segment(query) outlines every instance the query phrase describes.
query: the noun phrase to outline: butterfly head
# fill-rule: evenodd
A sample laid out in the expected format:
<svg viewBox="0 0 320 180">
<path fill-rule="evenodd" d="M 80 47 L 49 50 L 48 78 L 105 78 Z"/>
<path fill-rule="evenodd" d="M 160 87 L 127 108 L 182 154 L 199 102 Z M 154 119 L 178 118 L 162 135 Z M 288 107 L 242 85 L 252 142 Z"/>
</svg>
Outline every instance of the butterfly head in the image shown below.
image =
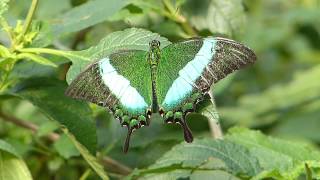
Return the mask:
<svg viewBox="0 0 320 180">
<path fill-rule="evenodd" d="M 160 41 L 156 40 L 152 40 L 149 44 L 151 50 L 154 49 L 156 49 L 160 48 Z"/>
<path fill-rule="evenodd" d="M 152 67 L 156 67 L 159 61 L 160 57 L 160 41 L 156 40 L 152 40 L 149 44 L 150 49 L 149 54 L 149 62 Z"/>
</svg>

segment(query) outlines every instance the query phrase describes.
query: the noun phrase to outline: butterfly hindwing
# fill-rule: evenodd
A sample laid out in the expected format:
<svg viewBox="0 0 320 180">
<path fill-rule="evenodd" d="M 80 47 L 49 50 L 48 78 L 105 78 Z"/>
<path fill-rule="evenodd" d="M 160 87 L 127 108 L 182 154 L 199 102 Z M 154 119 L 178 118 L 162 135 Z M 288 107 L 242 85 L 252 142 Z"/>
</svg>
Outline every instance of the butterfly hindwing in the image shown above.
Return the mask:
<svg viewBox="0 0 320 180">
<path fill-rule="evenodd" d="M 198 93 L 203 94 L 209 91 L 212 84 L 217 82 L 232 72 L 254 62 L 256 59 L 255 55 L 252 50 L 242 44 L 229 39 L 208 37 L 210 38 L 199 39 L 192 39 L 178 43 L 172 44 L 162 49 L 159 69 L 158 86 L 162 85 L 158 89 L 159 106 L 167 111 L 169 110 L 181 108 L 188 100 L 193 99 L 193 95 Z"/>
<path fill-rule="evenodd" d="M 74 98 L 86 100 L 106 107 L 114 113 L 114 116 L 120 120 L 121 124 L 127 126 L 128 131 L 123 151 L 128 152 L 130 137 L 133 131 L 133 130 L 149 124 L 149 120 L 151 113 L 150 107 L 152 102 L 151 95 L 152 93 L 150 71 L 149 65 L 146 58 L 148 52 L 136 50 L 131 50 L 129 51 L 124 51 L 112 54 L 108 57 L 106 57 L 92 64 L 75 79 L 70 85 L 66 91 L 66 95 L 70 96 Z"/>
</svg>

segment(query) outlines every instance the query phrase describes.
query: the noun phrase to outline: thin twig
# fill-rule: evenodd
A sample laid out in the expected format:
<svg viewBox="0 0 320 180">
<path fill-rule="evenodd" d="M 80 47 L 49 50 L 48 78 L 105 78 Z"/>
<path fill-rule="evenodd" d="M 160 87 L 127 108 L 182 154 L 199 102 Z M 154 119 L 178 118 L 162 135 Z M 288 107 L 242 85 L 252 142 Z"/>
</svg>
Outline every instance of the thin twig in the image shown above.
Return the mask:
<svg viewBox="0 0 320 180">
<path fill-rule="evenodd" d="M 22 120 L 12 116 L 10 116 L 6 114 L 1 111 L 0 112 L 0 119 L 1 117 L 3 121 L 10 122 L 20 127 L 31 130 L 34 134 L 35 133 L 37 132 L 39 128 L 36 124 L 26 121 Z M 59 139 L 60 137 L 60 135 L 56 133 L 49 133 L 47 136 L 48 139 L 53 142 Z"/>
<path fill-rule="evenodd" d="M 173 6 L 172 2 L 168 0 L 164 0 L 163 2 L 167 10 L 167 12 L 163 14 L 165 16 L 180 24 L 185 32 L 192 37 L 198 36 L 197 35 L 197 33 L 189 22 L 186 17 L 185 17 L 181 14 L 178 12 L 178 8 Z"/>
<path fill-rule="evenodd" d="M 223 137 L 223 135 L 221 127 L 219 120 L 219 115 L 217 111 L 215 102 L 212 89 L 211 91 L 210 89 L 209 94 L 211 101 L 212 105 L 212 109 L 207 109 L 207 115 L 209 122 L 210 129 L 212 137 L 216 139 L 222 139 Z"/>
<path fill-rule="evenodd" d="M 32 2 L 27 15 L 24 26 L 22 35 L 25 35 L 28 31 L 30 27 L 32 20 L 34 14 L 38 4 L 38 0 L 32 0 Z"/>
<path fill-rule="evenodd" d="M 108 169 L 112 169 L 116 170 L 115 173 L 118 173 L 122 175 L 127 175 L 131 173 L 132 171 L 132 169 L 122 164 L 121 164 L 113 159 L 109 157 L 105 156 L 101 158 L 101 161 L 104 166 Z"/>
</svg>

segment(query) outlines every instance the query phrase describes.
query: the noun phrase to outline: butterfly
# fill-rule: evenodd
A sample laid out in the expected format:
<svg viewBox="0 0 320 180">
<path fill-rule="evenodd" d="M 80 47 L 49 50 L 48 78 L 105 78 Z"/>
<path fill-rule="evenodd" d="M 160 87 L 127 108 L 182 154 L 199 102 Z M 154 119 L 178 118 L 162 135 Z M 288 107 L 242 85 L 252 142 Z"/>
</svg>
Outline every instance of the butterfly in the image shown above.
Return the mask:
<svg viewBox="0 0 320 180">
<path fill-rule="evenodd" d="M 194 38 L 171 44 L 161 49 L 159 40 L 152 40 L 149 44 L 149 51 L 135 50 L 124 50 L 113 53 L 92 63 L 73 80 L 66 91 L 66 95 L 74 98 L 88 101 L 99 105 L 105 107 L 112 112 L 115 118 L 120 120 L 121 125 L 127 127 L 128 131 L 123 150 L 128 151 L 130 138 L 133 131 L 149 124 L 152 113 L 158 113 L 162 116 L 164 123 L 179 123 L 183 129 L 185 142 L 193 142 L 193 137 L 191 131 L 186 122 L 186 118 L 187 114 L 194 111 L 197 105 L 209 91 L 212 85 L 229 74 L 256 61 L 256 55 L 251 49 L 240 43 L 229 39 L 217 37 L 208 37 L 206 38 Z"/>
</svg>

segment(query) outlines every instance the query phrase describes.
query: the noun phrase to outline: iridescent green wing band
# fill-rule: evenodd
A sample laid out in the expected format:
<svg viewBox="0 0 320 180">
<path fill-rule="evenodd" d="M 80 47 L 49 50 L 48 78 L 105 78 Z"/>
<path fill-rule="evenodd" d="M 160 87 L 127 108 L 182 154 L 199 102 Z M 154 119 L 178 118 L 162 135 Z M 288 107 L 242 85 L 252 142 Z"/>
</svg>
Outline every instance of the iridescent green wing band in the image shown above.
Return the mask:
<svg viewBox="0 0 320 180">
<path fill-rule="evenodd" d="M 172 84 L 176 81 L 175 80 L 179 78 L 179 73 L 189 62 L 193 60 L 195 55 L 200 49 L 203 43 L 202 39 L 191 39 L 189 40 L 172 44 L 166 47 L 161 50 L 161 58 L 158 66 L 157 89 L 158 102 L 160 107 L 163 106 L 163 103 L 170 88 L 174 88 L 177 93 L 172 95 L 174 96 L 168 98 L 175 98 L 180 95 L 179 92 L 185 88 L 184 86 L 191 86 L 194 84 L 184 80 L 180 82 L 181 87 L 175 87 L 176 84 Z M 174 102 L 170 106 L 172 107 L 178 104 Z"/>
</svg>

